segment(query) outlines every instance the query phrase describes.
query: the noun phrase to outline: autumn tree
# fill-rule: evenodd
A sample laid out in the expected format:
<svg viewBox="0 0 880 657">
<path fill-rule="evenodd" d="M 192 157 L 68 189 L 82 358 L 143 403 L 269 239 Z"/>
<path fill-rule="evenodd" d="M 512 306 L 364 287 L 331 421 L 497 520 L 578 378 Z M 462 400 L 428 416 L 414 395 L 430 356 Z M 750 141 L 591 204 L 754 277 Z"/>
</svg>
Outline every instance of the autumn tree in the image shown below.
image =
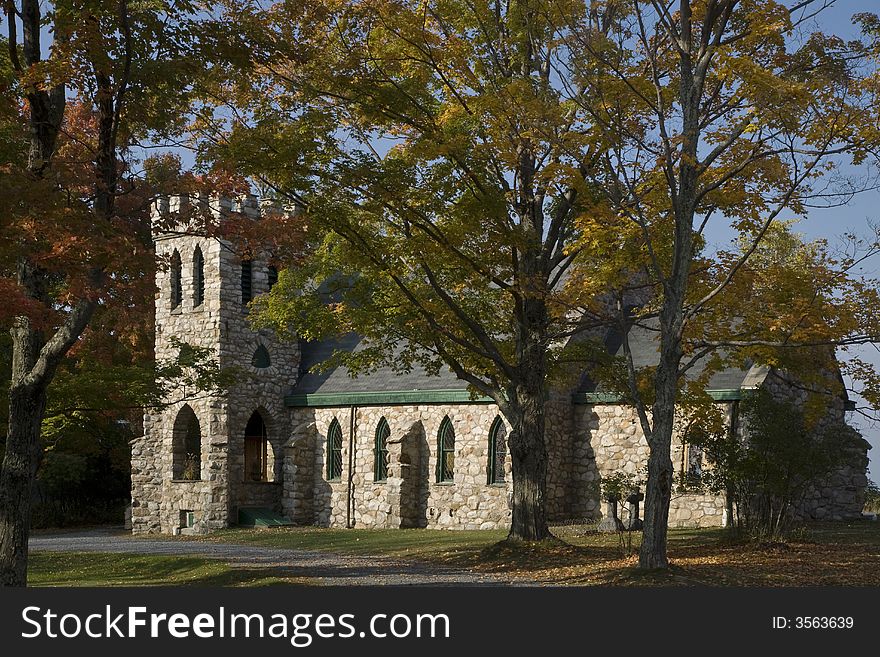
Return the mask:
<svg viewBox="0 0 880 657">
<path fill-rule="evenodd" d="M 596 288 L 574 275 L 584 252 L 578 218 L 594 208 L 596 195 L 586 176 L 600 154 L 591 119 L 575 102 L 568 88 L 577 86 L 573 51 L 563 46 L 568 13 L 587 16 L 585 4 L 519 0 L 509 3 L 478 1 L 411 2 L 379 0 L 365 3 L 279 3 L 262 12 L 251 3 L 226 2 L 252 52 L 247 68 L 212 91 L 213 106 L 199 117 L 205 140 L 204 158 L 250 176 L 274 196 L 305 208 L 313 251 L 310 261 L 285 272 L 262 307 L 261 321 L 312 338 L 354 331 L 365 337 L 365 349 L 335 357 L 356 373 L 384 363 L 400 371 L 418 362 L 432 372 L 447 366 L 477 394 L 493 399 L 513 429 L 508 436 L 513 468 L 512 540 L 538 540 L 547 538 L 545 412 L 549 376 L 563 370 L 571 337 L 602 327 Z"/>
<path fill-rule="evenodd" d="M 494 399 L 509 422 L 515 498 L 510 538 L 534 540 L 548 536 L 543 496 L 546 473 L 545 404 L 549 376 L 591 356 L 587 337 L 618 323 L 624 336 L 635 323 L 656 320 L 660 349 L 659 366 L 640 372 L 628 361 L 618 377 L 626 399 L 635 405 L 651 449 L 642 567 L 664 567 L 671 476 L 670 445 L 685 374 L 699 363 L 706 373 L 726 359 L 767 356 L 766 349 L 821 341 L 824 345 L 862 342 L 877 334 L 870 312 L 831 325 L 817 320 L 840 290 L 784 307 L 769 334 L 746 305 L 747 263 L 777 219 L 804 212 L 811 196 L 828 196 L 816 180 L 835 171 L 845 153 L 861 164 L 869 153 L 872 101 L 866 48 L 817 33 L 800 38 L 799 27 L 827 3 L 722 2 L 556 2 L 375 2 L 278 4 L 264 11 L 249 3 L 227 2 L 251 51 L 245 69 L 215 88 L 198 125 L 206 137 L 204 156 L 252 177 L 273 194 L 306 208 L 315 251 L 309 265 L 288 272 L 263 306 L 262 321 L 313 338 L 355 330 L 366 338 L 367 349 L 335 358 L 357 373 L 383 363 L 404 370 L 418 360 L 431 371 L 447 365 L 477 393 Z M 745 237 L 746 247 L 713 254 L 705 250 L 704 230 L 721 218 Z M 851 300 L 859 288 L 871 300 L 870 284 L 848 286 Z M 835 282 L 834 265 L 812 273 Z"/>
<path fill-rule="evenodd" d="M 764 273 L 749 263 L 781 220 L 804 215 L 811 205 L 844 199 L 860 187 L 846 176 L 846 165 L 865 165 L 876 142 L 876 82 L 870 48 L 807 28 L 835 3 L 831 0 L 789 2 L 730 0 L 648 1 L 591 3 L 603 20 L 597 25 L 573 21 L 569 45 L 581 63 L 577 101 L 606 139 L 598 165 L 588 177 L 615 218 L 616 235 L 634 235 L 637 249 L 627 252 L 654 291 L 653 300 L 630 316 L 621 311 L 620 324 L 625 327 L 654 318 L 659 344 L 658 366 L 639 373 L 629 358 L 627 387 L 650 448 L 641 568 L 665 567 L 668 514 L 674 471 L 669 452 L 686 375 L 698 364 L 721 357 L 772 361 L 793 347 L 825 345 L 822 358 L 813 361 L 813 372 L 834 370 L 831 345 L 848 345 L 877 339 L 876 287 L 849 276 L 861 256 L 852 255 L 804 269 L 785 265 Z M 739 235 L 737 246 L 712 253 L 706 247 L 706 232 L 719 222 Z M 761 295 L 772 305 L 761 306 Z"/>
<path fill-rule="evenodd" d="M 195 55 L 191 18 L 194 5 L 188 2 L 129 3 L 125 0 L 96 0 L 56 1 L 47 7 L 34 0 L 4 2 L 6 41 L 2 70 L 8 94 L 4 94 L 3 133 L 12 137 L 3 144 L 0 267 L 12 342 L 8 427 L 0 481 L 0 585 L 25 585 L 32 485 L 41 455 L 40 430 L 46 409 L 49 386 L 66 356 L 79 346 L 83 333 L 99 309 L 127 296 L 127 288 L 142 283 L 144 258 L 151 258 L 139 232 L 147 228 L 149 195 L 138 183 L 137 146 L 155 144 L 159 136 L 178 129 L 187 110 L 194 63 L 201 67 L 204 60 Z M 52 41 L 45 43 L 48 25 Z"/>
</svg>

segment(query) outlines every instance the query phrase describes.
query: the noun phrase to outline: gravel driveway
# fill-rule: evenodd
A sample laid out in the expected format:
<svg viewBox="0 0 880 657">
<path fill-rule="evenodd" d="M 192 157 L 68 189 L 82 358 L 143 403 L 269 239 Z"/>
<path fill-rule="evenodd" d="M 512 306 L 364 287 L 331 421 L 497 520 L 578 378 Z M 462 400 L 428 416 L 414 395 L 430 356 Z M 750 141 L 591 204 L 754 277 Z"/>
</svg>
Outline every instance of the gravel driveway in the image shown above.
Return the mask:
<svg viewBox="0 0 880 657">
<path fill-rule="evenodd" d="M 202 542 L 143 537 L 134 538 L 125 530 L 101 528 L 70 532 L 32 534 L 29 544 L 32 551 L 122 553 L 156 555 L 187 555 L 221 560 L 233 566 L 262 567 L 273 569 L 282 576 L 308 578 L 322 585 L 427 585 L 436 586 L 451 585 L 498 586 L 512 583 L 504 578 L 426 563 L 380 556 L 359 556 L 304 550 L 247 546 L 230 543 Z"/>
</svg>

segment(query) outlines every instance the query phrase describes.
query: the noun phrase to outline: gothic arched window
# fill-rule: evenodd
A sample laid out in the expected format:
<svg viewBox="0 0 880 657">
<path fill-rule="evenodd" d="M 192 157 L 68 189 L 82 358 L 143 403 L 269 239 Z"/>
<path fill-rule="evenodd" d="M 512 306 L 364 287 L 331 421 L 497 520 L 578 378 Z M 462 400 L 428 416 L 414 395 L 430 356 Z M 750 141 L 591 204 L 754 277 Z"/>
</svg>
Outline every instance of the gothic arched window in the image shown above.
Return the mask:
<svg viewBox="0 0 880 657">
<path fill-rule="evenodd" d="M 176 480 L 201 480 L 201 436 L 199 422 L 192 408 L 188 405 L 184 405 L 175 419 L 172 432 L 173 467 L 172 478 Z"/>
<path fill-rule="evenodd" d="M 388 463 L 389 455 L 387 442 L 390 435 L 390 428 L 385 418 L 383 416 L 379 421 L 376 431 L 375 437 L 374 458 L 374 481 L 383 481 L 387 480 L 388 474 Z"/>
<path fill-rule="evenodd" d="M 450 482 L 454 480 L 455 442 L 455 434 L 451 421 L 447 415 L 442 420 L 438 434 L 438 445 L 437 478 L 437 482 Z"/>
<path fill-rule="evenodd" d="M 337 480 L 341 479 L 343 466 L 342 455 L 342 446 L 343 440 L 342 431 L 338 420 L 334 418 L 328 430 L 327 439 L 327 480 Z"/>
<path fill-rule="evenodd" d="M 252 357 L 252 366 L 259 369 L 264 369 L 271 366 L 271 360 L 270 355 L 265 346 L 261 344 L 256 349 Z"/>
<path fill-rule="evenodd" d="M 505 482 L 505 462 L 507 453 L 506 440 L 506 428 L 500 416 L 496 416 L 490 429 L 489 436 L 488 452 L 489 456 L 488 461 L 488 484 L 496 484 Z"/>
</svg>

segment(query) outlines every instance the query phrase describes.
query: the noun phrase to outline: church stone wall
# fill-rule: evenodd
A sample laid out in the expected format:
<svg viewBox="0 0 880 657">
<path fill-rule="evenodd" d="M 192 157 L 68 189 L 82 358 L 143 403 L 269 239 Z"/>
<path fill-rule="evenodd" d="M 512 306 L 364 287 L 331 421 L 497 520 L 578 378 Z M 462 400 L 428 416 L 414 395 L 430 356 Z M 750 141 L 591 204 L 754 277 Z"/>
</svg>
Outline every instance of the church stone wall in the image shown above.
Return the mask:
<svg viewBox="0 0 880 657">
<path fill-rule="evenodd" d="M 566 394 L 552 394 L 545 405 L 545 439 L 548 456 L 546 495 L 546 513 L 549 522 L 564 522 L 578 517 L 581 513 L 573 508 L 573 474 L 580 462 L 577 455 L 572 452 L 572 436 L 573 432 L 570 395 Z"/>
<path fill-rule="evenodd" d="M 354 454 L 349 485 L 351 407 L 292 409 L 292 427 L 310 427 L 293 438 L 293 445 L 313 445 L 313 459 L 299 457 L 299 465 L 289 468 L 289 475 L 309 481 L 310 492 L 293 482 L 286 487 L 282 504 L 289 519 L 322 526 L 345 527 L 347 522 L 356 527 L 419 527 L 481 529 L 507 528 L 510 522 L 512 491 L 511 461 L 508 453 L 505 463 L 505 483 L 488 484 L 489 431 L 499 412 L 495 404 L 427 404 L 423 405 L 358 407 L 354 409 Z M 548 461 L 547 511 L 550 522 L 598 518 L 598 486 L 598 474 L 587 450 L 582 447 L 571 448 L 571 404 L 561 398 L 548 403 L 546 426 Z M 450 417 L 456 438 L 454 482 L 438 482 L 436 476 L 439 428 L 444 416 Z M 339 480 L 327 481 L 327 433 L 334 418 L 339 422 L 343 436 L 342 454 L 343 472 Z M 382 483 L 374 480 L 375 431 L 382 416 L 390 426 L 388 479 Z M 584 493 L 578 485 L 581 481 L 596 494 Z M 297 447 L 289 446 L 288 453 L 293 454 Z"/>
<path fill-rule="evenodd" d="M 312 521 L 319 526 L 344 527 L 349 519 L 354 527 L 391 527 L 412 526 L 473 529 L 503 528 L 508 526 L 510 514 L 509 500 L 512 490 L 509 455 L 506 462 L 505 484 L 487 484 L 489 430 L 498 413 L 494 404 L 428 404 L 408 406 L 375 406 L 354 408 L 355 441 L 349 488 L 349 470 L 351 407 L 293 409 L 292 425 L 314 425 L 314 456 L 308 469 L 313 476 Z M 448 415 L 455 431 L 455 469 L 453 482 L 436 482 L 437 438 L 441 422 Z M 339 422 L 343 436 L 342 454 L 343 472 L 338 481 L 327 481 L 327 432 L 334 417 Z M 390 426 L 388 479 L 382 483 L 374 481 L 375 431 L 382 416 Z M 290 498 L 298 492 L 293 485 L 285 493 L 285 508 L 290 515 L 303 504 Z M 346 502 L 350 490 L 352 498 L 351 512 Z M 300 436 L 296 440 L 309 441 L 308 437 Z"/>
<path fill-rule="evenodd" d="M 599 507 L 601 479 L 619 471 L 644 479 L 650 449 L 639 424 L 635 409 L 629 406 L 610 404 L 574 405 L 575 424 L 577 428 L 575 438 L 575 449 L 591 456 L 596 470 L 587 470 L 582 476 L 592 492 L 584 501 L 585 516 L 596 519 L 600 514 Z M 674 527 L 706 527 L 723 525 L 724 497 L 707 494 L 680 494 L 674 493 L 670 503 L 669 524 Z M 680 469 L 685 462 L 683 445 L 679 437 L 674 436 L 671 455 L 674 466 Z"/>
<path fill-rule="evenodd" d="M 821 520 L 860 519 L 865 503 L 869 443 L 856 431 L 845 423 L 845 401 L 843 385 L 835 375 L 829 375 L 828 380 L 833 383 L 827 387 L 833 392 L 822 400 L 825 404 L 824 415 L 814 428 L 815 433 L 832 432 L 845 440 L 840 465 L 819 483 L 808 489 L 795 514 L 803 518 Z M 793 382 L 783 373 L 771 371 L 763 386 L 776 398 L 804 407 L 812 394 L 807 387 Z"/>
</svg>

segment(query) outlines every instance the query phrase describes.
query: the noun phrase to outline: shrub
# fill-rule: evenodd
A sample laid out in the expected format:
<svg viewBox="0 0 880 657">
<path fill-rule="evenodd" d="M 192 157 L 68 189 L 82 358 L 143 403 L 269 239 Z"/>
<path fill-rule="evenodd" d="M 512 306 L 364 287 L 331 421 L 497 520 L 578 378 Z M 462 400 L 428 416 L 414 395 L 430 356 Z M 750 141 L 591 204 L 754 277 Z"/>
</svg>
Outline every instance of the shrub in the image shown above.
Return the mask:
<svg viewBox="0 0 880 657">
<path fill-rule="evenodd" d="M 833 430 L 820 431 L 809 425 L 800 406 L 773 398 L 769 392 L 762 390 L 752 394 L 741 403 L 741 416 L 748 438 L 742 439 L 729 433 L 707 437 L 704 448 L 712 465 L 701 477 L 704 486 L 715 493 L 726 493 L 735 503 L 737 526 L 755 539 L 776 541 L 784 538 L 793 527 L 794 511 L 803 500 L 806 492 L 840 465 L 848 443 L 858 437 L 858 433 L 847 426 L 838 426 Z"/>
</svg>

